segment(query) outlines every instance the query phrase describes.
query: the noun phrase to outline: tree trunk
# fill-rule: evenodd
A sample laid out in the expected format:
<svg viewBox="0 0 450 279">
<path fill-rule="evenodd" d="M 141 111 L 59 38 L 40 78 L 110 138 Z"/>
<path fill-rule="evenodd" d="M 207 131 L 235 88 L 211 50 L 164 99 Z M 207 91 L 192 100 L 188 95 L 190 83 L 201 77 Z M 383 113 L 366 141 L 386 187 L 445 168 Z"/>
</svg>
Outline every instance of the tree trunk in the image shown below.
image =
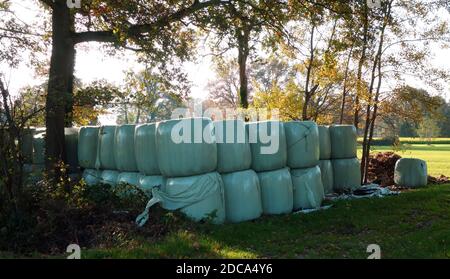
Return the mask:
<svg viewBox="0 0 450 279">
<path fill-rule="evenodd" d="M 70 90 L 73 85 L 73 76 L 74 54 L 75 56 L 74 45 L 71 36 L 71 31 L 73 27 L 73 23 L 69 9 L 65 0 L 58 0 L 53 4 L 52 15 L 52 49 L 49 74 L 48 91 L 46 99 L 46 139 L 45 143 L 46 157 L 46 167 L 50 177 L 60 177 L 60 172 L 57 166 L 65 158 L 64 137 L 64 128 L 66 123 L 65 112 L 68 110 L 67 101 L 72 99 Z"/>
<path fill-rule="evenodd" d="M 380 31 L 380 40 L 375 58 L 374 59 L 374 64 L 372 70 L 372 75 L 369 90 L 368 102 L 367 107 L 366 120 L 364 130 L 363 141 L 363 145 L 361 165 L 362 183 L 368 183 L 368 176 L 367 178 L 368 171 L 368 165 L 370 150 L 371 142 L 373 135 L 374 127 L 377 114 L 378 104 L 382 78 L 381 73 L 381 60 L 384 41 L 384 36 L 385 32 L 388 22 L 388 18 L 390 17 L 392 1 L 388 5 L 384 17 L 384 21 Z M 375 80 L 376 70 L 378 70 L 378 82 L 376 94 L 373 103 L 373 111 L 371 114 L 372 102 L 372 94 Z"/>
<path fill-rule="evenodd" d="M 362 94 L 361 90 L 363 85 L 362 75 L 362 71 L 366 58 L 366 54 L 368 39 L 368 31 L 369 27 L 368 18 L 368 10 L 367 3 L 364 4 L 363 21 L 363 43 L 361 52 L 361 56 L 358 65 L 357 79 L 356 90 L 355 103 L 354 114 L 354 125 L 358 131 L 359 125 L 360 103 L 360 95 Z"/>
<path fill-rule="evenodd" d="M 239 75 L 240 83 L 239 94 L 240 104 L 242 108 L 248 108 L 249 103 L 248 100 L 248 88 L 247 65 L 247 61 L 249 53 L 249 41 L 250 29 L 245 26 L 242 28 L 238 28 L 237 32 L 238 48 L 238 53 Z"/>
<path fill-rule="evenodd" d="M 65 117 L 65 127 L 72 127 L 73 125 L 73 101 L 74 79 L 74 71 L 76 52 L 75 48 L 74 47 L 70 49 L 69 48 L 67 55 L 71 57 L 69 57 L 69 62 L 67 65 L 67 70 L 69 74 L 68 79 L 66 95 Z"/>
<path fill-rule="evenodd" d="M 314 57 L 314 39 L 315 25 L 313 22 L 311 30 L 310 43 L 310 54 L 309 61 L 307 69 L 305 85 L 304 98 L 304 102 L 302 110 L 302 120 L 308 120 L 308 107 L 310 100 L 312 96 L 312 90 L 308 89 L 311 82 L 312 69 L 313 65 Z"/>
<path fill-rule="evenodd" d="M 345 71 L 343 84 L 343 88 L 341 104 L 340 117 L 339 124 L 343 124 L 343 120 L 344 116 L 345 105 L 347 93 L 347 82 L 349 69 L 349 65 L 352 53 L 353 53 L 353 43 L 352 45 L 349 54 L 348 58 L 347 59 Z"/>
</svg>

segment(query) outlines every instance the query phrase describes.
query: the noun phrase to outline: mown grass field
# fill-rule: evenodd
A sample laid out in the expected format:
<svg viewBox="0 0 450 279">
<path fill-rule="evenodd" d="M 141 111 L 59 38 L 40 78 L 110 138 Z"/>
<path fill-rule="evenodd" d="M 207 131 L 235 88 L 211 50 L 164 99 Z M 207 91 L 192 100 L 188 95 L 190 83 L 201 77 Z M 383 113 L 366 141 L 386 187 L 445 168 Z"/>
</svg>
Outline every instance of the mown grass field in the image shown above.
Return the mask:
<svg viewBox="0 0 450 279">
<path fill-rule="evenodd" d="M 84 258 L 367 258 L 366 246 L 373 243 L 380 245 L 383 258 L 450 258 L 450 184 L 438 186 L 432 186 L 381 199 L 370 199 L 335 202 L 331 209 L 310 214 L 293 214 L 282 216 L 266 216 L 255 221 L 236 224 L 229 224 L 218 226 L 206 224 L 193 225 L 190 229 L 175 231 L 160 241 L 153 243 L 148 243 L 137 240 L 134 244 L 110 249 L 94 249 L 81 252 Z"/>
<path fill-rule="evenodd" d="M 407 158 L 419 158 L 427 161 L 428 173 L 433 176 L 437 176 L 443 174 L 450 177 L 450 144 L 402 144 L 401 148 L 395 151 L 397 153 L 401 156 Z M 376 152 L 393 151 L 393 146 L 372 146 L 372 152 Z M 358 149 L 358 155 L 361 159 L 361 146 Z"/>
</svg>

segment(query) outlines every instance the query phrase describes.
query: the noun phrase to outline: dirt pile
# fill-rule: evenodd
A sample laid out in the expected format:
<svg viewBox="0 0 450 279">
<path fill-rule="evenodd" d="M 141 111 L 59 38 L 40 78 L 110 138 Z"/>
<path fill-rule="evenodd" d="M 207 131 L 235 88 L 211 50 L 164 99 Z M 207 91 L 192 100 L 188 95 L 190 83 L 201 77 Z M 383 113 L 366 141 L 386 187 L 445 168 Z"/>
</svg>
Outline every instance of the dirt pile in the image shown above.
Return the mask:
<svg viewBox="0 0 450 279">
<path fill-rule="evenodd" d="M 445 184 L 450 182 L 450 178 L 446 176 L 441 174 L 441 175 L 437 177 L 429 176 L 428 177 L 428 183 L 431 184 Z"/>
<path fill-rule="evenodd" d="M 401 156 L 392 152 L 380 152 L 369 156 L 368 179 L 371 183 L 375 183 L 381 186 L 389 186 L 394 185 L 394 171 L 396 162 L 401 158 Z"/>
</svg>

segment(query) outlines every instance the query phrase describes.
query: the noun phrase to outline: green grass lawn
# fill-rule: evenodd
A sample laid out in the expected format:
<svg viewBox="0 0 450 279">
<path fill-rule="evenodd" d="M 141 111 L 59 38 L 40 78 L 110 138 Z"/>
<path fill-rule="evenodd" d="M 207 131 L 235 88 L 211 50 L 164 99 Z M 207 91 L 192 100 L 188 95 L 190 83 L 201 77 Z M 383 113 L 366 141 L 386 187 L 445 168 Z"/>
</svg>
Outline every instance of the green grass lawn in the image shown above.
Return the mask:
<svg viewBox="0 0 450 279">
<path fill-rule="evenodd" d="M 94 249 L 82 251 L 82 258 L 367 258 L 366 246 L 373 243 L 381 246 L 382 258 L 450 258 L 450 184 L 438 186 L 432 186 L 381 199 L 370 199 L 335 202 L 332 208 L 324 211 L 308 214 L 293 214 L 281 216 L 266 216 L 252 222 L 222 225 L 196 224 L 173 232 L 161 240 L 150 243 L 139 239 L 124 244 L 112 249 Z"/>
<path fill-rule="evenodd" d="M 400 155 L 400 156 L 408 158 L 417 158 L 425 160 L 427 163 L 428 169 L 428 173 L 433 176 L 437 176 L 443 174 L 450 177 L 450 144 L 403 144 L 401 149 L 394 151 Z M 393 148 L 389 146 L 372 146 L 372 152 L 376 152 L 393 151 Z M 361 158 L 361 146 L 358 149 L 358 157 Z"/>
</svg>

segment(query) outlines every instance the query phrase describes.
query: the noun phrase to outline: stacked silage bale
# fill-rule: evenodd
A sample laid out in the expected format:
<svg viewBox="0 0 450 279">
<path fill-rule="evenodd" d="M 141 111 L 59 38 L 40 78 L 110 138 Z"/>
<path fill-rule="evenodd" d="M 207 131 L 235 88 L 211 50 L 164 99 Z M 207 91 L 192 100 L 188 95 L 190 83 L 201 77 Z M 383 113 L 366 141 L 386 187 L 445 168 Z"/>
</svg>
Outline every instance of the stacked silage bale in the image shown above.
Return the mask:
<svg viewBox="0 0 450 279">
<path fill-rule="evenodd" d="M 26 183 L 31 182 L 35 182 L 42 178 L 42 173 L 45 169 L 45 129 L 40 129 L 30 128 L 25 131 L 22 141 L 22 145 L 21 148 L 24 159 L 23 172 L 24 170 L 24 179 Z"/>
<path fill-rule="evenodd" d="M 331 146 L 331 154 L 333 170 L 333 187 L 335 191 L 352 190 L 360 187 L 361 183 L 360 163 L 357 157 L 357 135 L 356 128 L 352 125 L 334 125 L 329 127 Z"/>
<path fill-rule="evenodd" d="M 320 157 L 319 165 L 321 172 L 321 176 L 325 194 L 329 194 L 333 192 L 333 169 L 331 159 L 331 143 L 329 127 L 320 125 L 318 126 L 319 136 L 319 146 L 320 154 L 319 159 Z"/>
<path fill-rule="evenodd" d="M 116 127 L 114 137 L 114 159 L 116 166 L 117 170 L 120 172 L 117 178 L 117 184 L 128 184 L 136 186 L 139 186 L 139 181 L 142 175 L 139 172 L 136 159 L 135 148 L 135 131 L 136 125 L 132 124 L 125 124 Z"/>
<path fill-rule="evenodd" d="M 159 169 L 157 158 L 156 145 L 156 133 L 157 123 L 151 123 L 149 124 L 144 124 L 136 126 L 134 143 L 136 160 L 137 167 L 141 175 L 139 178 L 138 185 L 148 196 L 151 196 L 152 187 L 160 187 L 164 191 L 165 184 L 165 180 Z"/>
<path fill-rule="evenodd" d="M 324 197 L 324 190 L 321 177 L 321 172 L 318 165 L 320 156 L 319 143 L 319 132 L 316 123 L 309 121 L 291 121 L 284 124 L 286 133 L 287 149 L 287 163 L 291 170 L 291 175 L 293 187 L 294 199 L 294 210 L 316 208 L 320 207 Z"/>
<path fill-rule="evenodd" d="M 46 132 L 45 128 L 30 128 L 25 130 L 21 148 L 24 158 L 24 174 L 33 181 L 38 180 L 42 177 L 42 174 L 45 169 L 45 142 Z M 70 174 L 75 173 L 79 170 L 78 165 L 77 152 L 78 128 L 65 128 L 64 132 L 65 142 L 65 154 L 66 156 L 65 161 L 67 169 L 65 170 Z"/>
<path fill-rule="evenodd" d="M 289 170 L 286 166 L 287 161 L 286 138 L 283 123 L 279 121 L 272 120 L 266 121 L 248 123 L 246 127 L 248 134 L 251 148 L 252 160 L 251 168 L 257 172 L 261 194 L 262 208 L 264 214 L 282 214 L 291 212 L 293 208 L 293 188 Z"/>
<path fill-rule="evenodd" d="M 244 122 L 239 120 L 214 121 L 216 141 L 217 141 L 217 170 L 221 175 L 224 185 L 224 189 L 226 216 L 227 222 L 239 222 L 258 218 L 262 212 L 260 189 L 258 178 L 256 173 L 250 169 L 251 165 L 251 152 L 247 134 Z"/>
<path fill-rule="evenodd" d="M 101 170 L 99 182 L 105 184 L 113 186 L 117 185 L 118 177 L 120 173 L 117 169 L 114 152 L 115 132 L 117 126 L 113 125 L 105 125 L 101 126 L 98 132 L 98 151 L 97 155 L 96 168 Z"/>
<path fill-rule="evenodd" d="M 194 220 L 208 219 L 214 223 L 223 223 L 225 219 L 225 204 L 222 177 L 216 172 L 217 162 L 217 148 L 213 122 L 208 118 L 188 118 L 184 119 L 169 120 L 158 123 L 156 130 L 156 148 L 159 170 L 166 180 L 164 192 L 154 188 L 152 192 L 156 199 L 161 202 L 162 207 L 171 210 L 179 209 L 190 218 Z"/>
<path fill-rule="evenodd" d="M 86 126 L 80 128 L 79 132 L 78 141 L 78 162 L 80 166 L 84 169 L 82 176 L 87 185 L 94 185 L 100 182 L 101 175 L 101 171 L 98 170 L 96 165 L 97 159 L 98 138 L 99 134 L 100 127 L 96 126 Z"/>
</svg>

